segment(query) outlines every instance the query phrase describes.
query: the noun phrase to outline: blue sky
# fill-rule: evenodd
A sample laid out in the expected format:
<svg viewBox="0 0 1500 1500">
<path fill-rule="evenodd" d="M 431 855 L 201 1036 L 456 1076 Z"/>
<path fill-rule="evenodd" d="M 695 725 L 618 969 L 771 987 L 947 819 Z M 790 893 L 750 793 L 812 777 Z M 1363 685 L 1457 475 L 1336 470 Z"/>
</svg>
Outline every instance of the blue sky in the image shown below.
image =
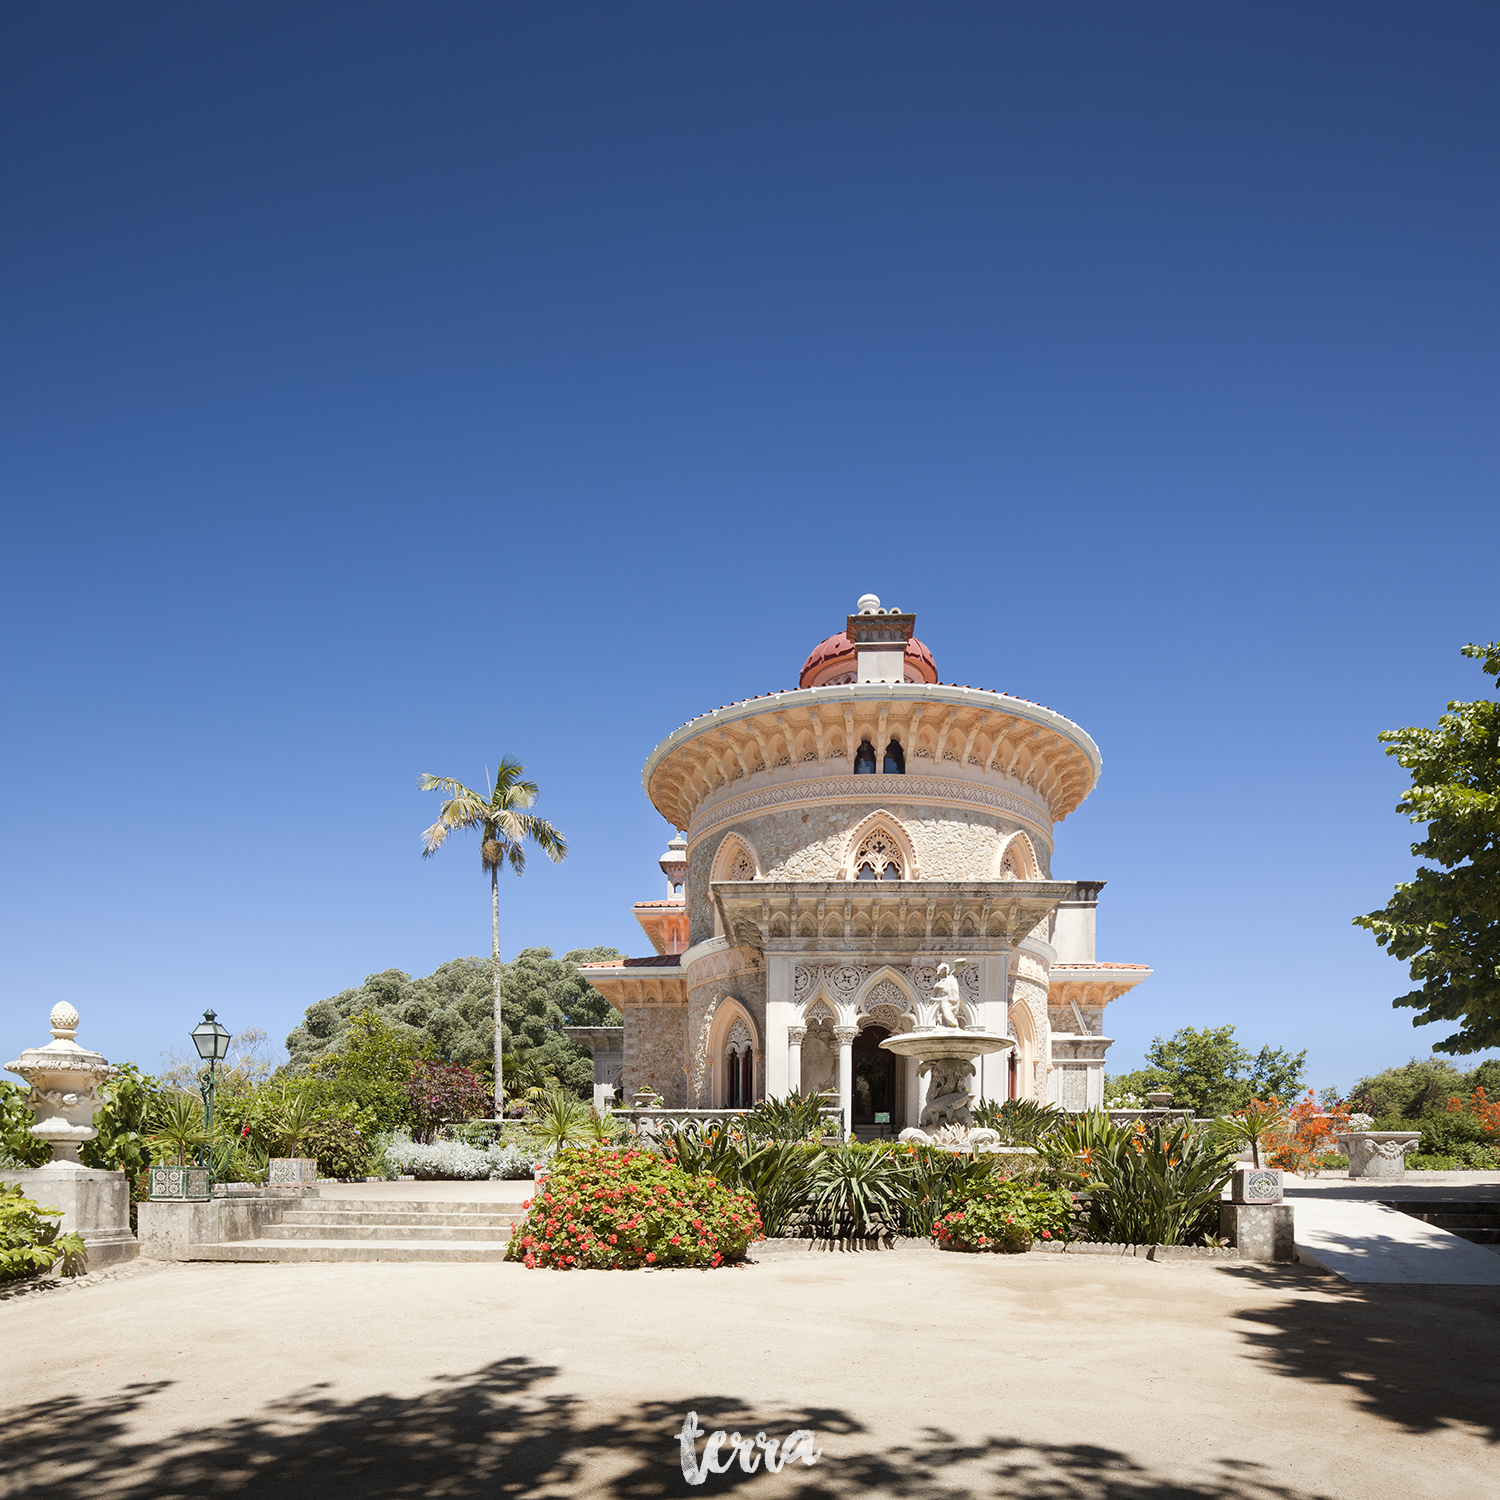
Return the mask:
<svg viewBox="0 0 1500 1500">
<path fill-rule="evenodd" d="M 4 773 L 0 780 L 0 1050 L 39 1044 L 56 999 L 79 1006 L 85 1044 L 153 1066 L 211 1003 L 231 1026 L 285 1034 L 308 1004 L 387 966 L 417 973 L 488 946 L 487 893 L 471 846 L 421 861 L 422 770 L 478 780 L 503 751 L 525 761 L 573 852 L 504 886 L 504 947 L 644 946 L 628 903 L 661 893 L 655 861 L 670 834 L 638 784 L 650 747 L 699 711 L 782 686 L 866 589 L 913 610 L 943 678 L 1035 698 L 1083 724 L 1105 756 L 1099 788 L 1058 831 L 1056 875 L 1105 879 L 1099 952 L 1157 972 L 1110 1013 L 1116 1071 L 1177 1026 L 1234 1022 L 1245 1041 L 1309 1049 L 1312 1082 L 1342 1087 L 1441 1038 L 1389 1006 L 1406 975 L 1349 922 L 1409 874 L 1411 830 L 1391 811 L 1404 779 L 1374 737 L 1485 689 L 1459 645 L 1497 637 L 1500 14 L 1488 5 L 1039 6 L 833 4 L 9 6 L 0 25 L 0 443 Z"/>
</svg>

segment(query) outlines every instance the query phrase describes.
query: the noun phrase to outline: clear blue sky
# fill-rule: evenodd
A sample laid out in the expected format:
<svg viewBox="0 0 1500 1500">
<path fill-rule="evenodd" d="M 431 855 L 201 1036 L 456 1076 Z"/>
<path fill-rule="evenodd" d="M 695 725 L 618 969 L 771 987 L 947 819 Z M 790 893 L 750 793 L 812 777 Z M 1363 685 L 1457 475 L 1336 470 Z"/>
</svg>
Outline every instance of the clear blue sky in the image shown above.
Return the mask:
<svg viewBox="0 0 1500 1500">
<path fill-rule="evenodd" d="M 0 1054 L 40 1043 L 55 1000 L 79 1006 L 85 1043 L 154 1066 L 211 1003 L 230 1024 L 284 1035 L 308 1004 L 389 966 L 417 973 L 488 946 L 488 898 L 472 845 L 421 861 L 422 770 L 478 780 L 503 751 L 524 760 L 573 853 L 504 885 L 504 947 L 645 946 L 628 904 L 662 891 L 654 862 L 670 832 L 640 792 L 640 764 L 661 736 L 704 709 L 781 686 L 866 589 L 915 611 L 944 679 L 1020 693 L 1074 717 L 1103 748 L 1101 785 L 1059 832 L 1055 874 L 1104 879 L 1100 956 L 1152 964 L 1156 976 L 1110 1011 L 1116 1071 L 1179 1025 L 1234 1022 L 1247 1042 L 1306 1047 L 1320 1088 L 1423 1052 L 1443 1034 L 1389 1008 L 1406 975 L 1349 923 L 1414 867 L 1379 729 L 1426 721 L 1486 683 L 1458 646 L 1497 637 L 1500 12 L 1493 6 L 860 4 L 9 5 L 0 24 L 0 480 L 3 484 Z"/>
</svg>

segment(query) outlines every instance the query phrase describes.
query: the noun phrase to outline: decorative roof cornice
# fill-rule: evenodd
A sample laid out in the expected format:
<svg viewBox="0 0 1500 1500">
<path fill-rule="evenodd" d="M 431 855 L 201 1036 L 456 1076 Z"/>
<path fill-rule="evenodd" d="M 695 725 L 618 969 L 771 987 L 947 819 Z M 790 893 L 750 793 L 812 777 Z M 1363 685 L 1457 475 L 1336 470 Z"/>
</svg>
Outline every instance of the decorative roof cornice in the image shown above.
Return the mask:
<svg viewBox="0 0 1500 1500">
<path fill-rule="evenodd" d="M 1057 822 L 1077 807 L 1097 782 L 1103 763 L 1098 747 L 1084 730 L 1053 710 L 1006 694 L 953 685 L 869 683 L 802 689 L 752 699 L 705 714 L 678 729 L 654 749 L 643 767 L 642 784 L 656 808 L 679 829 L 687 829 L 698 807 L 739 780 L 773 786 L 778 769 L 798 767 L 797 779 L 846 776 L 852 772 L 854 752 L 861 740 L 870 739 L 880 763 L 891 738 L 900 740 L 909 776 L 921 775 L 926 761 L 932 773 L 1023 793 Z M 879 775 L 870 779 L 870 794 L 888 798 L 897 794 L 891 780 Z"/>
</svg>

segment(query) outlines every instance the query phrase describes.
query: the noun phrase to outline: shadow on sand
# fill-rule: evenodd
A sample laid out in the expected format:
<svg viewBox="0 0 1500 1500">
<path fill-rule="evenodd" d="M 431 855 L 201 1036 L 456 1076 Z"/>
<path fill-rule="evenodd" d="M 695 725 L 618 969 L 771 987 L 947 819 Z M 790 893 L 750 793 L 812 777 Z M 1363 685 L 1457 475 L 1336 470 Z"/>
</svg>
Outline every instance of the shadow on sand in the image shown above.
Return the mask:
<svg viewBox="0 0 1500 1500">
<path fill-rule="evenodd" d="M 826 1453 L 815 1467 L 745 1477 L 737 1469 L 690 1489 L 682 1477 L 676 1439 L 687 1407 L 681 1403 L 604 1406 L 537 1389 L 556 1372 L 521 1358 L 442 1380 L 420 1397 L 374 1396 L 340 1402 L 318 1386 L 217 1426 L 180 1429 L 167 1441 L 144 1441 L 130 1434 L 143 1407 L 172 1400 L 172 1383 L 140 1383 L 107 1398 L 51 1401 L 9 1412 L 0 1441 L 0 1491 L 12 1500 L 402 1500 L 526 1497 L 703 1497 L 748 1487 L 772 1500 L 873 1495 L 961 1500 L 1024 1495 L 1039 1500 L 1314 1500 L 1310 1493 L 1278 1484 L 1269 1470 L 1250 1464 L 1206 1463 L 1195 1483 L 1172 1482 L 1119 1452 L 1085 1444 L 1038 1447 L 996 1437 L 974 1443 L 931 1429 L 915 1444 L 890 1446 L 840 1409 L 753 1410 L 729 1394 L 703 1393 L 694 1405 L 711 1423 L 782 1436 L 798 1426 L 813 1429 Z"/>
</svg>

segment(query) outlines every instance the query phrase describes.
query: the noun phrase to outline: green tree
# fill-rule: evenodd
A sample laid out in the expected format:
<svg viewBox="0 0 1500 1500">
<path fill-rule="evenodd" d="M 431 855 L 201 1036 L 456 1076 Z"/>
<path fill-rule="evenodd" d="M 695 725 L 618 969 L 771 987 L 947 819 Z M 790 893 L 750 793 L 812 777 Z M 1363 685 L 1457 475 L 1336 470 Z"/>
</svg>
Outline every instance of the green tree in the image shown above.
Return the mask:
<svg viewBox="0 0 1500 1500">
<path fill-rule="evenodd" d="M 1254 1055 L 1236 1040 L 1233 1024 L 1199 1030 L 1188 1026 L 1167 1039 L 1157 1036 L 1147 1050 L 1147 1068 L 1108 1080 L 1107 1094 L 1126 1092 L 1142 1095 L 1151 1090 L 1169 1090 L 1175 1107 L 1193 1109 L 1199 1116 L 1219 1116 L 1240 1108 L 1252 1098 L 1289 1100 L 1302 1086 L 1306 1053 L 1264 1046 Z"/>
<path fill-rule="evenodd" d="M 1500 1059 L 1488 1059 L 1472 1072 L 1463 1072 L 1445 1057 L 1432 1056 L 1427 1058 L 1412 1058 L 1405 1064 L 1359 1079 L 1350 1091 L 1348 1105 L 1350 1109 L 1370 1114 L 1378 1121 L 1384 1119 L 1416 1120 L 1432 1108 L 1445 1108 L 1450 1097 L 1468 1098 L 1476 1087 L 1484 1087 L 1491 1096 L 1500 1096 Z"/>
<path fill-rule="evenodd" d="M 351 1018 L 363 1012 L 375 1012 L 397 1033 L 412 1040 L 422 1057 L 463 1065 L 488 1076 L 493 1062 L 492 980 L 490 960 L 471 957 L 446 962 L 430 975 L 415 979 L 397 969 L 371 975 L 362 984 L 309 1006 L 302 1024 L 286 1037 L 292 1073 L 301 1075 L 343 1047 Z M 503 1037 L 507 1056 L 529 1057 L 534 1050 L 538 1068 L 586 1099 L 591 1096 L 593 1063 L 589 1052 L 561 1031 L 569 1025 L 621 1025 L 621 1017 L 579 971 L 578 964 L 622 957 L 616 948 L 596 947 L 571 951 L 558 960 L 545 948 L 525 950 L 503 968 Z"/>
<path fill-rule="evenodd" d="M 1382 732 L 1379 737 L 1413 782 L 1396 807 L 1413 823 L 1427 824 L 1426 838 L 1410 846 L 1414 858 L 1430 860 L 1439 868 L 1420 866 L 1413 881 L 1399 884 L 1385 908 L 1352 919 L 1395 957 L 1408 963 L 1410 975 L 1421 987 L 1393 1000 L 1393 1006 L 1418 1010 L 1414 1025 L 1459 1020 L 1461 1028 L 1435 1045 L 1433 1051 L 1464 1055 L 1500 1044 L 1500 701 L 1450 702 L 1436 729 L 1412 728 Z M 1462 647 L 1463 655 L 1480 660 L 1483 673 L 1500 679 L 1500 642 Z"/>
<path fill-rule="evenodd" d="M 525 845 L 529 840 L 556 864 L 567 856 L 566 838 L 548 822 L 528 811 L 540 794 L 535 783 L 525 778 L 522 764 L 502 757 L 494 780 L 484 797 L 453 779 L 423 774 L 418 781 L 422 790 L 446 793 L 437 821 L 423 833 L 423 858 L 432 857 L 454 831 L 479 829 L 482 868 L 490 876 L 492 904 L 492 981 L 494 1082 L 496 1117 L 503 1116 L 503 1017 L 499 922 L 498 870 L 507 862 L 518 877 L 525 869 Z"/>
</svg>

